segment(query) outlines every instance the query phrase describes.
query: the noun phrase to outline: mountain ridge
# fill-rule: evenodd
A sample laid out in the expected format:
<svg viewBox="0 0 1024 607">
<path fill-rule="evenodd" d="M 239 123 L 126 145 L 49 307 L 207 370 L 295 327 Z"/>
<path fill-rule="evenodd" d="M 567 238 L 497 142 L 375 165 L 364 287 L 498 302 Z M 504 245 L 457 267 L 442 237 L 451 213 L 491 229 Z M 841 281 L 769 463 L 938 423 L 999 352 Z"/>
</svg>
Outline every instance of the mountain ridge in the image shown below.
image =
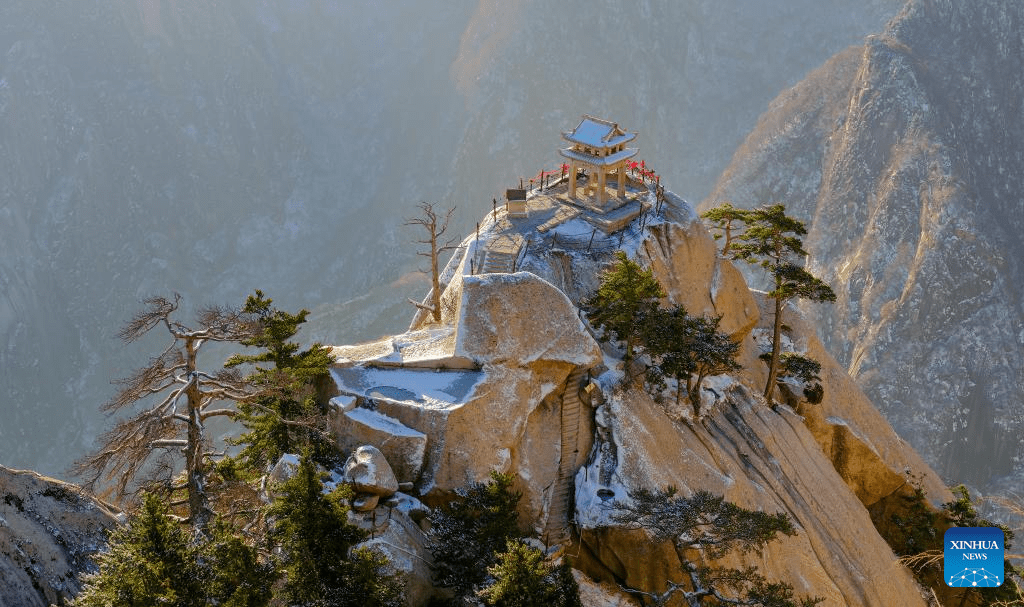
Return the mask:
<svg viewBox="0 0 1024 607">
<path fill-rule="evenodd" d="M 862 48 L 842 52 L 794 88 L 780 95 L 736 154 L 704 207 L 727 199 L 742 207 L 781 199 L 799 216 L 811 218 L 807 240 L 811 268 L 833 284 L 839 297 L 835 306 L 806 307 L 826 344 L 897 427 L 945 478 L 987 491 L 1021 487 L 1020 417 L 1013 407 L 1024 399 L 1024 358 L 1019 347 L 1024 326 L 1020 260 L 1024 247 L 1018 232 L 1024 212 L 1020 198 L 1024 153 L 1019 144 L 1024 128 L 1017 109 L 1024 85 L 1019 76 L 1024 46 L 1015 33 L 1024 16 L 1020 5 L 987 0 L 971 3 L 911 1 L 882 34 L 870 37 Z"/>
</svg>

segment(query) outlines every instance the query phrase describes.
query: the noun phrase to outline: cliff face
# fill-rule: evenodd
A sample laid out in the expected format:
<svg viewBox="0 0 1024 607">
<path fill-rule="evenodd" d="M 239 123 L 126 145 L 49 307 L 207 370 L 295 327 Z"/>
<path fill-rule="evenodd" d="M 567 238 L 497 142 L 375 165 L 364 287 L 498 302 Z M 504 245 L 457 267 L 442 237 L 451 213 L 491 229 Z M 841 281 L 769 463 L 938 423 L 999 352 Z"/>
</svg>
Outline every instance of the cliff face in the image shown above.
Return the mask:
<svg viewBox="0 0 1024 607">
<path fill-rule="evenodd" d="M 516 489 L 522 492 L 521 521 L 547 543 L 570 543 L 576 566 L 595 578 L 655 592 L 684 577 L 682 556 L 669 544 L 652 544 L 641 531 L 619 527 L 609 519 L 608 500 L 628 500 L 629 490 L 674 486 L 684 493 L 707 489 L 749 509 L 789 513 L 799 532 L 729 564 L 757 565 L 767 577 L 792 583 L 799 594 L 825 596 L 828 605 L 924 605 L 916 584 L 874 528 L 866 507 L 908 489 L 907 471 L 913 471 L 936 501 L 950 499 L 940 479 L 895 432 L 816 339 L 812 326 L 794 308 L 786 311 L 787 343 L 823 362 L 824 401 L 814 406 L 793 397 L 775 412 L 758 394 L 766 375 L 755 338 L 770 320 L 760 294 L 749 291 L 740 272 L 716 254 L 715 243 L 687 204 L 670 193 L 659 215 L 652 195 L 638 193 L 637 216 L 620 231 L 606 234 L 591 226 L 589 210 L 560 202 L 557 193 L 531 196 L 529 219 L 509 219 L 502 210 L 485 218 L 478 236 L 466 238 L 443 274 L 442 322 L 434 325 L 420 315 L 407 333 L 370 343 L 335 348 L 338 361 L 331 373 L 336 391 L 335 429 L 343 445 L 377 442 L 423 502 L 435 503 L 466 483 L 486 480 L 491 469 L 513 474 Z M 722 314 L 722 327 L 742 344 L 740 373 L 711 379 L 700 417 L 668 400 L 658 403 L 637 382 L 625 380 L 623 364 L 614 348 L 599 349 L 578 312 L 581 299 L 596 289 L 601 273 L 619 248 L 652 269 L 673 303 L 683 303 L 692 314 Z M 522 246 L 504 271 L 494 269 L 491 254 L 516 242 Z M 416 455 L 396 446 L 411 437 L 424 441 Z"/>
<path fill-rule="evenodd" d="M 806 310 L 825 344 L 893 424 L 944 477 L 986 489 L 1024 483 L 1018 404 L 1024 400 L 1024 310 L 1022 302 L 1024 203 L 1019 193 L 1024 189 L 1023 41 L 1024 5 L 1000 1 L 913 0 L 879 36 L 870 37 L 863 47 L 846 50 L 776 99 L 738 152 L 704 207 L 728 200 L 741 207 L 782 200 L 794 215 L 810 221 L 810 234 L 806 241 L 812 268 L 832 285 L 838 297 L 836 304 Z"/>
<path fill-rule="evenodd" d="M 611 115 L 645 132 L 667 135 L 646 140 L 648 159 L 674 159 L 658 170 L 703 195 L 770 98 L 830 54 L 879 27 L 898 10 L 902 0 L 772 0 L 658 0 L 596 8 L 586 0 L 547 3 L 465 0 L 428 4 L 412 2 L 219 2 L 135 0 L 6 0 L 0 4 L 0 381 L 8 398 L 0 402 L 0 461 L 57 475 L 86 451 L 104 424 L 96 406 L 110 395 L 109 379 L 126 375 L 136 363 L 113 336 L 143 297 L 181 292 L 188 305 L 240 303 L 254 287 L 268 292 L 283 309 L 311 308 L 310 338 L 332 343 L 380 336 L 407 317 L 405 298 L 423 287 L 409 233 L 401 224 L 421 199 L 459 207 L 453 231 L 465 233 L 499 190 L 542 168 L 552 168 L 559 129 L 580 110 Z"/>
<path fill-rule="evenodd" d="M 31 607 L 65 603 L 81 590 L 78 576 L 91 568 L 90 556 L 105 546 L 106 534 L 116 523 L 115 514 L 107 506 L 83 493 L 78 487 L 29 472 L 11 470 L 0 466 L 0 594 L 0 605 Z"/>
</svg>

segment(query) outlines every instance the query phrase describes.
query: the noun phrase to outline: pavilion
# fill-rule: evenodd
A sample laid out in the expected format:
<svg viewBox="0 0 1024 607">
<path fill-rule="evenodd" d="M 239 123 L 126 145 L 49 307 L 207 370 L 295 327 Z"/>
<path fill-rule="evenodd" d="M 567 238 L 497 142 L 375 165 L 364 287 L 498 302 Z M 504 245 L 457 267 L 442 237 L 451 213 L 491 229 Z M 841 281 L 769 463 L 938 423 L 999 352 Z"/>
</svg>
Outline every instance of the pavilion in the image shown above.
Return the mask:
<svg viewBox="0 0 1024 607">
<path fill-rule="evenodd" d="M 572 146 L 559 150 L 560 154 L 569 160 L 570 167 L 568 191 L 569 198 L 576 200 L 577 176 L 578 168 L 587 168 L 591 174 L 591 186 L 596 185 L 597 195 L 597 206 L 603 208 L 607 200 L 606 186 L 608 174 L 616 173 L 617 189 L 617 197 L 622 198 L 625 194 L 626 161 L 638 153 L 638 148 L 625 148 L 626 144 L 634 140 L 637 134 L 624 131 L 618 124 L 584 114 L 582 120 L 574 130 L 562 133 L 562 137 Z M 592 181 L 596 176 L 596 184 Z"/>
</svg>

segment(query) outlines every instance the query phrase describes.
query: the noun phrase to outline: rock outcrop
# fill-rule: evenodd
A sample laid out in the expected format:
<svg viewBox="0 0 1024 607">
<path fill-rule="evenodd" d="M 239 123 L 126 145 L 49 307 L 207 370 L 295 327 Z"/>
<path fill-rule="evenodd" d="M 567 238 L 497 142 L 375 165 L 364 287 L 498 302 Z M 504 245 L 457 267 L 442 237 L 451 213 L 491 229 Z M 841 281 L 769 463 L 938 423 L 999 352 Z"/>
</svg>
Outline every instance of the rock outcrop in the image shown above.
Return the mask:
<svg viewBox="0 0 1024 607">
<path fill-rule="evenodd" d="M 912 0 L 882 33 L 839 55 L 775 100 L 741 148 L 705 205 L 727 200 L 741 207 L 783 200 L 792 214 L 809 222 L 807 245 L 813 270 L 835 287 L 837 303 L 805 310 L 824 343 L 888 419 L 945 478 L 994 492 L 1024 486 L 1024 459 L 1019 438 L 1024 428 L 1018 409 L 1024 398 L 1024 305 L 1019 287 L 1024 276 L 1024 210 L 1019 192 L 1024 191 L 1024 118 L 1019 105 L 1024 93 L 1024 43 L 1018 35 L 1024 25 L 1024 4 L 999 0 Z"/>
<path fill-rule="evenodd" d="M 354 416 L 377 429 L 382 451 L 414 433 L 426 437 L 421 465 L 414 481 L 424 500 L 442 499 L 457 488 L 487 480 L 492 470 L 516 473 L 523 518 L 544 529 L 561 456 L 559 405 L 573 369 L 594 367 L 602 360 L 598 344 L 586 330 L 572 301 L 548 282 L 531 273 L 472 275 L 467 259 L 454 258 L 443 300 L 456 302 L 445 309 L 446 328 L 423 329 L 370 344 L 334 349 L 341 361 L 330 370 L 339 394 L 356 400 L 334 408 L 334 429 L 343 445 L 356 439 L 346 432 L 354 428 L 360 438 L 371 434 L 349 422 Z M 591 426 L 583 420 L 580 433 L 581 443 L 573 449 L 580 463 L 590 448 Z M 394 451 L 388 461 L 403 459 Z"/>
<path fill-rule="evenodd" d="M 107 505 L 87 495 L 76 486 L 30 472 L 12 470 L 0 466 L 0 582 L 0 605 L 31 607 L 65 603 L 81 589 L 79 575 L 94 568 L 90 557 L 105 545 L 107 532 L 117 523 L 117 513 Z"/>
<path fill-rule="evenodd" d="M 789 514 L 799 529 L 797 535 L 772 542 L 759 554 L 727 557 L 726 564 L 756 565 L 767 577 L 792 583 L 799 594 L 824 596 L 828 605 L 877 606 L 925 604 L 910 573 L 897 563 L 885 540 L 876 532 L 866 507 L 906 488 L 908 472 L 914 472 L 938 501 L 949 497 L 941 481 L 895 432 L 817 341 L 812 327 L 794 309 L 786 311 L 787 344 L 822 360 L 825 400 L 814 406 L 797 398 L 773 411 L 758 394 L 766 379 L 757 338 L 771 318 L 736 268 L 716 255 L 716 245 L 687 204 L 668 192 L 663 212 L 639 219 L 608 240 L 618 245 L 593 247 L 591 229 L 558 225 L 558 214 L 517 224 L 526 234 L 516 273 L 474 274 L 472 261 L 482 255 L 469 240 L 445 272 L 442 324 L 429 324 L 421 314 L 406 334 L 363 345 L 335 348 L 340 360 L 330 371 L 338 393 L 336 410 L 378 414 L 426 436 L 426 450 L 415 490 L 427 504 L 445 499 L 455 488 L 486 479 L 491 470 L 513 473 L 515 488 L 523 492 L 521 519 L 539 538 L 561 538 L 559 485 L 569 469 L 577 546 L 572 547 L 576 565 L 594 578 L 653 592 L 683 578 L 683 561 L 672 544 L 652 544 L 641 531 L 619 527 L 609 517 L 608 500 L 627 499 L 630 489 L 674 486 L 685 492 L 708 490 L 748 508 Z M 700 417 L 655 400 L 634 380 L 624 380 L 623 363 L 610 345 L 602 354 L 577 308 L 620 248 L 654 270 L 670 301 L 684 304 L 691 313 L 722 315 L 722 325 L 741 345 L 742 373 L 710 380 Z M 515 229 L 499 214 L 480 231 L 479 243 L 485 243 L 495 230 Z M 538 224 L 558 234 L 532 234 Z M 600 599 L 615 604 L 623 599 L 611 593 Z M 566 415 L 569 406 L 583 413 Z M 655 208 L 653 196 L 642 201 Z"/>
<path fill-rule="evenodd" d="M 615 500 L 628 501 L 629 489 L 677 487 L 684 495 L 696 490 L 708 490 L 749 509 L 790 514 L 799 533 L 768 543 L 759 555 L 727 559 L 730 564 L 757 565 L 764 575 L 792 583 L 797 594 L 823 596 L 828 606 L 925 606 L 910 572 L 897 564 L 889 546 L 876 532 L 863 504 L 828 460 L 802 418 L 783 406 L 776 414 L 749 389 L 737 383 L 726 390 L 721 403 L 698 424 L 685 424 L 672 419 L 640 389 L 614 393 L 603 415 L 615 449 L 615 465 L 610 469 L 599 457 L 577 474 L 577 507 L 582 539 L 581 566 L 592 575 L 622 580 L 624 584 L 650 592 L 663 592 L 669 581 L 682 581 L 684 568 L 673 545 L 651 543 L 643 531 L 618 527 L 608 519 L 608 505 Z M 884 463 L 872 472 L 885 480 L 893 473 Z"/>
</svg>

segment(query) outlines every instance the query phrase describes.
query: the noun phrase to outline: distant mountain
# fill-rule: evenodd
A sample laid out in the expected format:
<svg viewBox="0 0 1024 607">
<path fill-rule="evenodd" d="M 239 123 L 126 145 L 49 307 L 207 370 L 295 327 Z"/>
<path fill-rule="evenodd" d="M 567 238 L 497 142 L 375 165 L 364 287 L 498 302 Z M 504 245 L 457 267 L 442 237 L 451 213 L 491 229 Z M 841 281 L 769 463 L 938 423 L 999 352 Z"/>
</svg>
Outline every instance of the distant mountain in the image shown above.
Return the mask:
<svg viewBox="0 0 1024 607">
<path fill-rule="evenodd" d="M 264 289 L 283 309 L 310 308 L 315 312 L 302 339 L 346 342 L 403 330 L 412 314 L 404 296 L 422 292 L 411 232 L 401 224 L 421 199 L 459 207 L 453 233 L 467 233 L 501 187 L 557 163 L 558 131 L 572 127 L 582 111 L 598 113 L 639 131 L 642 154 L 676 191 L 702 198 L 767 101 L 831 54 L 876 30 L 897 11 L 902 1 L 779 0 L 756 4 L 739 0 L 666 0 L 596 7 L 590 2 L 443 2 L 426 9 L 419 2 L 299 2 L 107 0 L 11 0 L 0 4 L 0 410 L 0 463 L 56 474 L 86 449 L 105 423 L 96 408 L 113 392 L 108 381 L 128 374 L 158 343 L 123 348 L 114 335 L 145 295 L 181 292 L 188 305 L 240 302 L 254 288 Z"/>
<path fill-rule="evenodd" d="M 745 206 L 784 200 L 795 215 L 810 221 L 809 249 L 812 268 L 826 277 L 838 294 L 837 304 L 809 308 L 824 341 L 898 430 L 947 480 L 965 482 L 991 492 L 1024 486 L 1024 450 L 1021 405 L 1024 401 L 1024 231 L 1024 38 L 1024 4 L 1001 0 L 914 0 L 877 36 L 870 37 L 864 46 L 840 53 L 798 85 L 780 95 L 739 150 L 703 207 L 727 200 Z"/>
</svg>

